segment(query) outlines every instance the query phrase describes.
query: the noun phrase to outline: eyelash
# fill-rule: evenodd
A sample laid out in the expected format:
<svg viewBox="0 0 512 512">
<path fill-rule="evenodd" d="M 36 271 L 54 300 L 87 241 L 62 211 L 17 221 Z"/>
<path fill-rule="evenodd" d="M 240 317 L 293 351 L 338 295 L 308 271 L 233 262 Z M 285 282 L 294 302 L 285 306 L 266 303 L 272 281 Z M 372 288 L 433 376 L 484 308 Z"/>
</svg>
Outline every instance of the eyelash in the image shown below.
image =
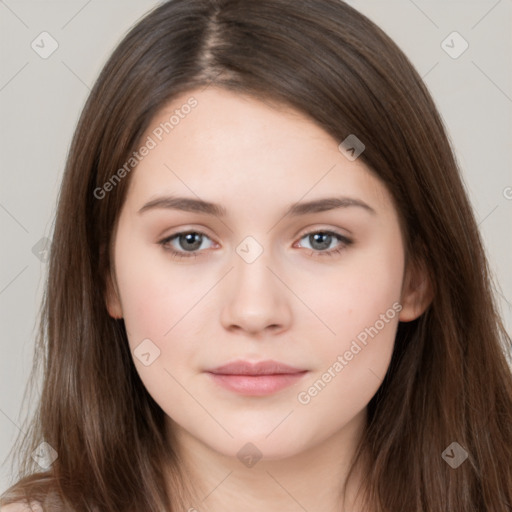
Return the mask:
<svg viewBox="0 0 512 512">
<path fill-rule="evenodd" d="M 312 250 L 310 255 L 315 257 L 334 256 L 339 254 L 349 246 L 353 244 L 354 241 L 332 230 L 315 230 L 303 234 L 299 240 L 311 235 L 320 233 L 326 235 L 334 236 L 342 244 L 336 248 L 326 251 Z M 165 238 L 158 242 L 163 248 L 171 254 L 173 258 L 181 259 L 184 258 L 197 257 L 199 251 L 191 252 L 177 251 L 169 247 L 169 243 L 174 239 L 189 234 L 195 234 L 204 236 L 210 238 L 206 234 L 199 231 L 190 230 L 192 231 L 187 231 L 179 232 Z"/>
</svg>

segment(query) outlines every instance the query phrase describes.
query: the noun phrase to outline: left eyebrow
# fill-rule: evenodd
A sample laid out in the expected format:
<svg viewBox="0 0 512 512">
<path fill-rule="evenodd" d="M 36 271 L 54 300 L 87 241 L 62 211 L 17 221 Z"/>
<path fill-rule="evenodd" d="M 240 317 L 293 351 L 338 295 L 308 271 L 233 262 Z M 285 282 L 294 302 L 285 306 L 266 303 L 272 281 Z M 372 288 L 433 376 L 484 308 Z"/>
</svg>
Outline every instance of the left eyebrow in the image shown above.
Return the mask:
<svg viewBox="0 0 512 512">
<path fill-rule="evenodd" d="M 227 210 L 221 205 L 199 199 L 184 197 L 167 196 L 156 198 L 145 204 L 138 211 L 139 214 L 152 209 L 173 209 L 196 213 L 201 213 L 224 218 L 227 214 Z M 377 213 L 372 207 L 359 199 L 347 197 L 332 197 L 297 203 L 291 205 L 284 215 L 298 216 L 307 214 L 323 212 L 340 208 L 359 207 L 374 215 Z"/>
</svg>

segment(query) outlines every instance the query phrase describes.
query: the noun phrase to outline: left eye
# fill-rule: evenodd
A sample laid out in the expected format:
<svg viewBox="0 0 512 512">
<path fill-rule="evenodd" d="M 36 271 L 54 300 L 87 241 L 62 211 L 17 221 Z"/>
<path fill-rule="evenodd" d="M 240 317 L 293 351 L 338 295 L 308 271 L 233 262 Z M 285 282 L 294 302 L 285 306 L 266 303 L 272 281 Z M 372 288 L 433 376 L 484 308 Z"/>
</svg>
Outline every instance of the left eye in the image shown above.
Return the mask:
<svg viewBox="0 0 512 512">
<path fill-rule="evenodd" d="M 351 243 L 348 239 L 336 233 L 328 231 L 320 231 L 316 232 L 309 233 L 302 237 L 301 240 L 307 240 L 310 245 L 310 249 L 323 252 L 330 252 L 325 249 L 329 249 L 333 241 L 343 242 L 346 244 Z"/>
<path fill-rule="evenodd" d="M 312 255 L 319 256 L 336 254 L 342 251 L 346 247 L 353 243 L 353 241 L 338 233 L 331 231 L 322 230 L 310 232 L 300 237 L 300 241 L 305 240 L 311 245 L 304 248 L 313 250 Z M 203 244 L 206 240 L 211 240 L 206 234 L 193 231 L 188 232 L 183 232 L 172 235 L 160 241 L 159 244 L 163 246 L 165 250 L 170 251 L 173 256 L 178 257 L 184 257 L 197 256 L 200 249 L 206 249 Z M 332 248 L 331 245 L 335 241 L 339 242 L 337 247 Z"/>
</svg>

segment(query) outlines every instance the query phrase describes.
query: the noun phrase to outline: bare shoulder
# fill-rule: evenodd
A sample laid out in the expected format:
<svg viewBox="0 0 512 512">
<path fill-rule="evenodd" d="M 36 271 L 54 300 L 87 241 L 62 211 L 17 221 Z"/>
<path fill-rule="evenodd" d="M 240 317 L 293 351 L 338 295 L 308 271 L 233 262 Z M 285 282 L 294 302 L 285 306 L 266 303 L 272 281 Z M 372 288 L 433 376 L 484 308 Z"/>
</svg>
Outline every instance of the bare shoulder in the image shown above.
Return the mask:
<svg viewBox="0 0 512 512">
<path fill-rule="evenodd" d="M 17 502 L 1 507 L 0 512 L 42 512 L 41 506 L 36 502 L 31 502 L 29 506 L 26 502 Z"/>
</svg>

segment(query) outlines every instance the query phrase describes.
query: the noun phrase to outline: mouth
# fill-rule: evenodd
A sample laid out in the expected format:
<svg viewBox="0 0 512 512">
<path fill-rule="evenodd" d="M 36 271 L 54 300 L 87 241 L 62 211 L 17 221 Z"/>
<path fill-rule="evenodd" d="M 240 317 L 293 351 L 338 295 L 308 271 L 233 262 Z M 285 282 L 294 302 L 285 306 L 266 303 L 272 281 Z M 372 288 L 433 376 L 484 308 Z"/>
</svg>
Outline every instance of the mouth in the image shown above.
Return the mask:
<svg viewBox="0 0 512 512">
<path fill-rule="evenodd" d="M 239 360 L 210 370 L 206 372 L 213 380 L 218 385 L 233 392 L 249 396 L 263 396 L 273 394 L 280 390 L 292 385 L 300 380 L 308 371 L 274 361 L 262 361 L 257 363 L 253 363 Z"/>
</svg>

